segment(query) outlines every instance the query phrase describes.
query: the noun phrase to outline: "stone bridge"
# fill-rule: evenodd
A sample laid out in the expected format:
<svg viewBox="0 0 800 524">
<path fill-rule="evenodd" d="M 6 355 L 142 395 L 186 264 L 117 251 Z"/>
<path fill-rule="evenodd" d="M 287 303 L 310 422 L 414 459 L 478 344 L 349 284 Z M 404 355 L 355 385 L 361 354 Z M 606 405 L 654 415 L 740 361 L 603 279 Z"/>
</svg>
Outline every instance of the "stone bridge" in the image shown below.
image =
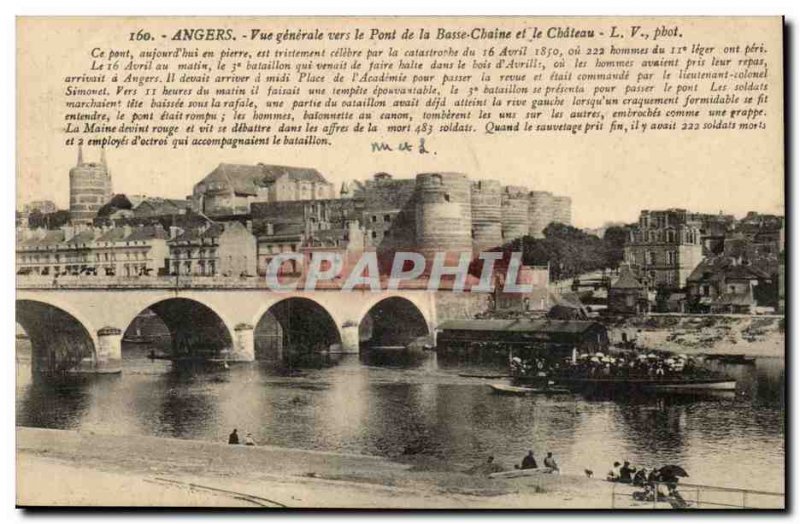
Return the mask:
<svg viewBox="0 0 800 524">
<path fill-rule="evenodd" d="M 118 281 L 108 282 L 82 281 L 76 278 L 74 282 L 62 279 L 57 282 L 17 279 L 16 318 L 31 340 L 34 370 L 47 368 L 47 360 L 58 359 L 71 352 L 84 368 L 97 372 L 117 372 L 121 370 L 122 338 L 139 315 L 148 310 L 156 315 L 168 328 L 174 351 L 177 341 L 203 342 L 214 355 L 225 354 L 230 361 L 253 361 L 256 357 L 254 333 L 268 316 L 279 324 L 283 338 L 294 336 L 306 345 L 352 353 L 359 351 L 367 324 L 372 343 L 387 345 L 405 344 L 421 336 L 429 335 L 434 341 L 437 318 L 437 292 L 424 289 L 407 289 L 384 291 L 324 289 L 313 291 L 275 292 L 256 282 L 194 282 L 181 285 L 172 281 L 141 279 L 135 282 Z"/>
</svg>

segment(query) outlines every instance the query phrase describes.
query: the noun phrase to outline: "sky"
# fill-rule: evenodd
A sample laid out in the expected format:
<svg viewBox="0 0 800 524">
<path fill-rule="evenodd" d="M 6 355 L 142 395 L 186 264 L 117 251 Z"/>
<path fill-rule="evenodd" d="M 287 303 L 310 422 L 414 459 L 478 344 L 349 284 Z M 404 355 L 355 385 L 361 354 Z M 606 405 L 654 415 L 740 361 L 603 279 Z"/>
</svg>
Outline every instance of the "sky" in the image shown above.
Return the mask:
<svg viewBox="0 0 800 524">
<path fill-rule="evenodd" d="M 488 178 L 572 197 L 573 224 L 579 227 L 598 227 L 607 222 L 634 222 L 640 210 L 678 207 L 700 212 L 743 215 L 750 210 L 782 214 L 784 209 L 782 100 L 779 53 L 772 57 L 774 80 L 767 109 L 773 114 L 766 131 L 653 131 L 643 134 L 484 134 L 433 133 L 425 139 L 429 154 L 370 151 L 373 139 L 416 142 L 417 136 L 378 137 L 366 135 L 331 136 L 332 146 L 311 148 L 273 146 L 230 148 L 137 148 L 107 149 L 107 155 L 115 192 L 181 198 L 191 193 L 192 186 L 221 163 L 262 163 L 316 168 L 333 184 L 356 179 L 364 180 L 381 171 L 402 179 L 423 172 L 462 172 L 474 179 Z M 16 205 L 38 199 L 50 199 L 65 209 L 68 205 L 69 169 L 74 166 L 78 148 L 66 146 L 63 130 L 63 76 L 83 70 L 87 51 L 96 45 L 106 46 L 136 24 L 120 18 L 119 25 L 75 21 L 73 26 L 50 27 L 44 19 L 27 28 L 18 28 L 19 42 L 17 176 Z M 83 148 L 86 160 L 99 159 L 98 149 Z M 715 34 L 720 38 L 730 38 L 733 30 L 721 27 Z M 747 31 L 759 30 L 751 22 Z"/>
</svg>

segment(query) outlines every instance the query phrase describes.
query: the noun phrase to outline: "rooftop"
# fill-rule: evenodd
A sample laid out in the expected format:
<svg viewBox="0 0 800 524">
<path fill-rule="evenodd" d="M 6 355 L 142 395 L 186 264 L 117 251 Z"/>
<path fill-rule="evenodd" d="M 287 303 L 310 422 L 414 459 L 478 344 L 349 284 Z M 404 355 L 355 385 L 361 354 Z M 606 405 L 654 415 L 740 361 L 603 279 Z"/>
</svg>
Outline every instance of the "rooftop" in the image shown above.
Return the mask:
<svg viewBox="0 0 800 524">
<path fill-rule="evenodd" d="M 534 320 L 518 319 L 511 320 L 491 319 L 471 319 L 469 320 L 449 320 L 439 325 L 436 329 L 455 331 L 497 331 L 520 332 L 533 332 L 559 334 L 579 334 L 602 325 L 594 321 L 538 319 Z"/>
<path fill-rule="evenodd" d="M 256 195 L 260 188 L 267 187 L 283 176 L 287 176 L 294 181 L 301 181 L 324 184 L 328 182 L 318 170 L 311 168 L 271 165 L 261 163 L 254 165 L 220 163 L 201 183 L 211 180 L 223 180 L 228 182 L 236 194 L 243 195 Z"/>
</svg>

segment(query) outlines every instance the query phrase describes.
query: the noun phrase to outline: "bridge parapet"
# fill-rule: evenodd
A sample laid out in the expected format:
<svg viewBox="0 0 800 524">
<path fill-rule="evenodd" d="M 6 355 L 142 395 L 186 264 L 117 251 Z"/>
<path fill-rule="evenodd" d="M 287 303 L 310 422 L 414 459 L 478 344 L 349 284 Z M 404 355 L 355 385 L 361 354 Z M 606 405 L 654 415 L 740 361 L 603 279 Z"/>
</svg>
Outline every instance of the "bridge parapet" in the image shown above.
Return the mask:
<svg viewBox="0 0 800 524">
<path fill-rule="evenodd" d="M 18 275 L 16 281 L 18 289 L 166 289 L 256 289 L 271 290 L 264 277 L 183 276 L 178 277 L 172 276 L 105 277 L 97 276 L 62 276 L 57 278 L 35 275 Z M 337 279 L 330 281 L 318 281 L 312 291 L 341 291 L 345 280 Z M 399 289 L 404 290 L 427 290 L 427 281 L 423 279 L 403 281 Z M 451 289 L 447 286 L 448 282 L 444 280 L 437 291 L 447 291 Z M 370 290 L 365 286 L 355 286 L 354 291 Z M 380 287 L 385 290 L 389 279 L 383 279 Z M 299 292 L 304 291 L 302 281 L 297 288 Z"/>
</svg>

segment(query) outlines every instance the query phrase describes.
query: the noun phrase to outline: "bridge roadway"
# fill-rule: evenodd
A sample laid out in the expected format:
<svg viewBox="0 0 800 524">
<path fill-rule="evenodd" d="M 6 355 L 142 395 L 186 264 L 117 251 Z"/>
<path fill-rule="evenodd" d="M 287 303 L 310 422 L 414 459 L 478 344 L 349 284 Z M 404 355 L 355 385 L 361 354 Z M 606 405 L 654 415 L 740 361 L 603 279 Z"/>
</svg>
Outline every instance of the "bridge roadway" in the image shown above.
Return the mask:
<svg viewBox="0 0 800 524">
<path fill-rule="evenodd" d="M 404 319 L 423 319 L 424 325 L 415 332 L 435 336 L 437 317 L 437 291 L 430 291 L 420 285 L 393 291 L 356 290 L 343 292 L 335 282 L 314 291 L 277 292 L 268 288 L 262 279 L 223 278 L 149 277 L 128 278 L 110 277 L 64 277 L 18 276 L 17 281 L 17 321 L 29 335 L 33 348 L 35 369 L 38 355 L 54 354 L 76 346 L 84 348 L 83 369 L 90 360 L 89 370 L 97 372 L 120 372 L 122 337 L 135 318 L 147 309 L 156 313 L 165 323 L 173 338 L 190 333 L 205 335 L 203 340 L 218 338 L 218 349 L 226 349 L 230 361 L 251 361 L 255 359 L 254 331 L 267 312 L 273 311 L 282 327 L 296 317 L 296 329 L 313 331 L 323 324 L 331 326 L 330 340 L 338 340 L 343 352 L 359 352 L 359 326 L 369 314 L 379 311 L 387 330 L 413 332 L 402 324 Z M 296 304 L 296 314 L 285 304 Z"/>
</svg>

